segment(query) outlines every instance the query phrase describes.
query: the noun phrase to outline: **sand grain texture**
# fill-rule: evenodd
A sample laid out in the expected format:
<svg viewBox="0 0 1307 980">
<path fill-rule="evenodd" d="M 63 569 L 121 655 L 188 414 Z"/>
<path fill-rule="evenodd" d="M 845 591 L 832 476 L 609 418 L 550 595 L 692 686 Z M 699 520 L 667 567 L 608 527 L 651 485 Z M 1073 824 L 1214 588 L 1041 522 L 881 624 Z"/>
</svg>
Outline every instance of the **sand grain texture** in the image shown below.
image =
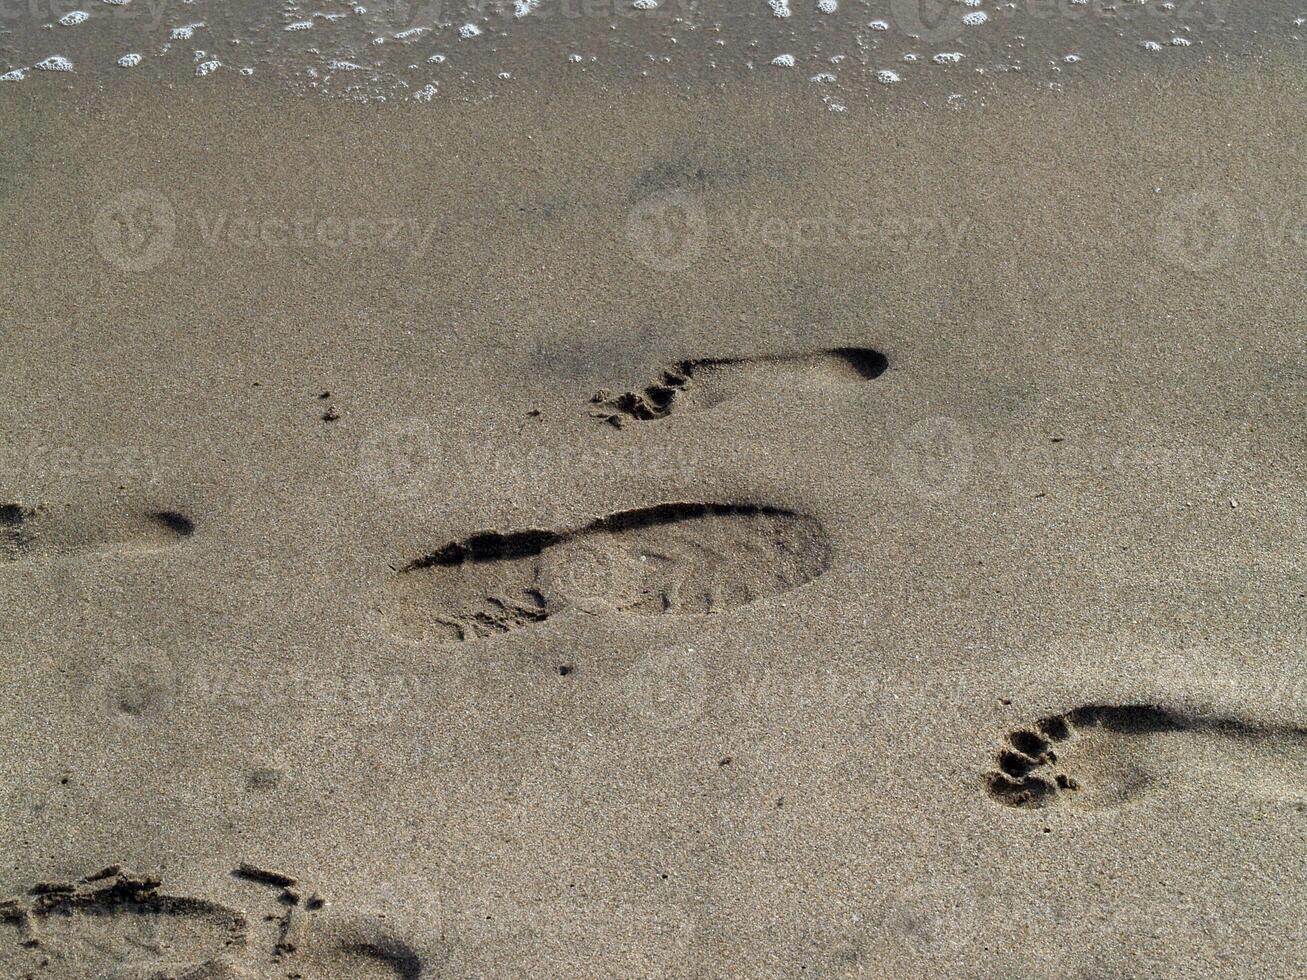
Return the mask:
<svg viewBox="0 0 1307 980">
<path fill-rule="evenodd" d="M 0 317 L 0 730 L 5 976 L 229 977 L 744 976 L 1302 977 L 1307 971 L 1303 656 L 1307 381 L 1300 141 L 1307 98 L 1299 56 L 1121 68 L 1054 91 L 978 75 L 960 109 L 941 98 L 833 114 L 769 76 L 688 91 L 652 81 L 599 90 L 580 78 L 506 99 L 428 107 L 301 100 L 220 74 L 170 89 L 131 79 L 68 99 L 63 80 L 0 91 L 5 212 L 0 249 L 11 297 Z M 641 203 L 667 192 L 692 209 L 689 237 L 645 236 Z M 161 224 L 117 234 L 96 218 L 135 192 Z M 339 229 L 411 220 L 397 247 Z M 112 901 L 87 873 L 113 863 L 129 869 Z M 231 874 L 246 862 L 296 883 Z M 298 218 L 332 234 L 285 237 Z M 780 220 L 767 236 L 746 233 L 752 218 Z"/>
</svg>

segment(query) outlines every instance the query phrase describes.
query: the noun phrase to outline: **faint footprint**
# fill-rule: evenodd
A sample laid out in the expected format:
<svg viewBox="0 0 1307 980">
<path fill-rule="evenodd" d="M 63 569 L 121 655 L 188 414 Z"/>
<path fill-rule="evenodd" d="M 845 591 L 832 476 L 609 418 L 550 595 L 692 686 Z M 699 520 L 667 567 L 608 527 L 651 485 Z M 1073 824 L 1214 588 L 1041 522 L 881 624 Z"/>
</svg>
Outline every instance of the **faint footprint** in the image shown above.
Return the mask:
<svg viewBox="0 0 1307 980">
<path fill-rule="evenodd" d="M 443 957 L 424 955 L 414 943 L 400 935 L 378 916 L 356 915 L 326 920 L 319 932 L 319 940 L 297 964 L 305 978 L 319 977 L 325 980 L 348 977 L 352 980 L 421 980 L 439 975 L 438 966 Z"/>
<path fill-rule="evenodd" d="M 276 889 L 282 914 L 265 916 L 264 921 L 276 927 L 271 956 L 257 976 L 295 977 L 299 980 L 415 980 L 435 976 L 444 956 L 434 950 L 422 950 L 417 943 L 401 937 L 383 916 L 354 913 L 342 914 L 329 907 L 327 901 L 316 891 L 304 888 L 294 876 L 244 863 L 232 873 L 245 880 Z M 423 922 L 422 926 L 438 931 L 439 923 Z"/>
<path fill-rule="evenodd" d="M 405 566 L 387 588 L 383 609 L 390 626 L 403 636 L 467 641 L 540 623 L 564 609 L 654 615 L 715 613 L 794 589 L 817 577 L 829 566 L 832 548 L 824 528 L 815 518 L 783 509 L 756 505 L 667 504 L 615 514 L 570 531 L 485 532 L 448 545 Z"/>
<path fill-rule="evenodd" d="M 158 878 L 130 874 L 115 866 L 74 882 L 57 882 L 35 885 L 25 898 L 0 902 L 0 923 L 9 928 L 0 945 L 0 975 L 7 977 L 34 976 L 83 980 L 154 980 L 166 978 L 215 980 L 248 976 L 236 964 L 247 942 L 247 922 L 243 913 L 203 899 L 162 894 Z"/>
<path fill-rule="evenodd" d="M 592 416 L 619 427 L 629 420 L 646 421 L 662 418 L 675 412 L 686 413 L 705 410 L 751 390 L 769 391 L 795 384 L 856 384 L 879 377 L 888 367 L 888 359 L 880 352 L 867 348 L 838 348 L 810 354 L 740 358 L 686 360 L 665 369 L 656 380 L 642 389 L 615 395 L 602 390 L 592 398 Z"/>
<path fill-rule="evenodd" d="M 1149 706 L 1091 705 L 1039 720 L 1033 726 L 1015 731 L 996 756 L 996 769 L 985 776 L 989 796 L 1010 807 L 1037 808 L 1061 803 L 1091 809 L 1119 806 L 1152 791 L 1175 785 L 1187 779 L 1201 780 L 1208 789 L 1264 798 L 1307 799 L 1307 728 L 1258 726 L 1228 718 L 1208 719 Z"/>
<path fill-rule="evenodd" d="M 194 534 L 195 526 L 191 518 L 175 510 L 144 510 L 112 515 L 93 515 L 71 508 L 44 504 L 29 508 L 17 503 L 0 504 L 0 562 L 55 557 L 84 552 L 152 550 L 168 546 Z"/>
</svg>

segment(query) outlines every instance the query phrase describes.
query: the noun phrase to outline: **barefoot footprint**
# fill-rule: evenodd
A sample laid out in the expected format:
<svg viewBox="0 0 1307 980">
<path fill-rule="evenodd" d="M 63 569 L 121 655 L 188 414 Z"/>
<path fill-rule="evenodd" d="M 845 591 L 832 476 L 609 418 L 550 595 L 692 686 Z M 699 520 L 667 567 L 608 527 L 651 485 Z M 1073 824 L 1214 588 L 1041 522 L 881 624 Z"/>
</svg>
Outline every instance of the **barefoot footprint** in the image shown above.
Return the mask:
<svg viewBox="0 0 1307 980">
<path fill-rule="evenodd" d="M 10 930 L 0 945 L 0 974 L 6 977 L 97 978 L 124 980 L 163 977 L 227 978 L 243 976 L 234 965 L 248 942 L 247 920 L 243 913 L 204 899 L 163 894 L 159 878 L 130 874 L 115 865 L 74 882 L 51 882 L 34 885 L 26 897 L 0 902 L 0 922 Z"/>
<path fill-rule="evenodd" d="M 418 947 L 396 933 L 381 916 L 365 914 L 341 915 L 327 909 L 327 901 L 316 891 L 305 889 L 294 876 L 244 863 L 232 873 L 239 878 L 278 890 L 277 900 L 283 911 L 263 918 L 276 929 L 270 962 L 276 969 L 258 973 L 307 980 L 330 980 L 347 977 L 351 980 L 421 980 L 432 975 L 441 956 L 419 951 Z"/>
<path fill-rule="evenodd" d="M 179 511 L 166 509 L 155 510 L 145 509 L 106 514 L 91 514 L 75 508 L 46 504 L 31 507 L 12 502 L 0 505 L 0 562 L 56 557 L 86 552 L 115 551 L 119 552 L 152 550 L 168 546 L 192 535 L 195 529 L 192 519 Z"/>
<path fill-rule="evenodd" d="M 774 389 L 798 382 L 813 384 L 857 384 L 879 377 L 889 366 L 884 354 L 868 348 L 837 348 L 803 355 L 688 360 L 679 362 L 662 371 L 657 379 L 642 389 L 615 395 L 602 390 L 592 398 L 592 416 L 620 428 L 628 421 L 651 421 L 679 412 L 703 411 L 753 389 Z"/>
<path fill-rule="evenodd" d="M 397 933 L 380 915 L 335 914 L 317 892 L 302 888 L 294 877 L 244 863 L 232 873 L 239 879 L 277 891 L 275 897 L 266 891 L 268 912 L 253 916 L 210 900 L 163 893 L 160 878 L 126 872 L 117 864 L 73 882 L 51 882 L 34 885 L 23 898 L 0 901 L 0 976 L 64 980 L 283 980 L 289 976 L 301 980 L 416 980 L 433 975 L 443 958 L 439 949 L 415 943 Z"/>
<path fill-rule="evenodd" d="M 1032 726 L 1014 731 L 995 757 L 995 769 L 985 776 L 987 792 L 996 801 L 1015 808 L 1039 808 L 1057 804 L 1096 809 L 1118 806 L 1155 791 L 1179 788 L 1187 778 L 1200 780 L 1206 792 L 1232 792 L 1238 795 L 1300 801 L 1307 798 L 1307 729 L 1279 726 L 1257 726 L 1231 718 L 1207 718 L 1145 705 L 1086 705 L 1063 714 L 1042 718 Z"/>
</svg>

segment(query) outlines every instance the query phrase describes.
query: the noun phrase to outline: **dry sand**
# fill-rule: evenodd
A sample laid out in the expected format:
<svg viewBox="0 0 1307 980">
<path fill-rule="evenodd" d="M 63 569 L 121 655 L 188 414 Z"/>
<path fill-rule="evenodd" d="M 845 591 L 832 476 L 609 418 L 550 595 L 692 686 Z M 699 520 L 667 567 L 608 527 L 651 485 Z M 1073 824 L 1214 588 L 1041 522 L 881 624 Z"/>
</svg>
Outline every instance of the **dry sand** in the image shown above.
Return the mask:
<svg viewBox="0 0 1307 980">
<path fill-rule="evenodd" d="M 741 976 L 1302 977 L 1307 779 L 1305 432 L 1307 200 L 1300 185 L 1307 87 L 1297 58 L 1108 73 L 1059 92 L 994 84 L 956 110 L 908 99 L 879 111 L 829 113 L 775 80 L 685 89 L 566 81 L 507 101 L 425 107 L 301 101 L 235 78 L 161 91 L 143 80 L 79 94 L 25 84 L 4 92 L 0 446 L 2 894 L 12 894 L 0 956 L 3 977 Z"/>
</svg>

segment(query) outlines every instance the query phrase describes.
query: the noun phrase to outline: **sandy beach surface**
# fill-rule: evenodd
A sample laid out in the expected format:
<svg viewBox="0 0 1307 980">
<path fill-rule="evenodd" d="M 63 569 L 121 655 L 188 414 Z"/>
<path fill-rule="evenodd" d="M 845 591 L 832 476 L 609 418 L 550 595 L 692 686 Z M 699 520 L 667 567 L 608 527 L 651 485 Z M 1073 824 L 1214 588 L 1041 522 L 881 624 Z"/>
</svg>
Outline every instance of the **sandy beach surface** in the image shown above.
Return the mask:
<svg viewBox="0 0 1307 980">
<path fill-rule="evenodd" d="M 1185 34 L 1153 23 L 1135 33 L 1069 17 L 1016 25 L 991 7 L 993 35 L 960 61 L 921 65 L 969 40 L 869 27 L 893 56 L 831 63 L 840 35 L 808 8 L 768 20 L 720 21 L 720 74 L 702 5 L 691 67 L 655 67 L 675 27 L 544 18 L 538 40 L 507 34 L 427 98 L 401 67 L 458 47 L 461 15 L 430 29 L 444 40 L 396 53 L 389 35 L 351 90 L 304 68 L 338 54 L 281 10 L 250 74 L 213 24 L 162 67 L 115 68 L 134 26 L 111 25 L 83 54 L 54 44 L 96 23 L 5 33 L 11 71 L 66 49 L 74 71 L 32 70 L 0 89 L 0 266 L 0 896 L 2 978 L 728 977 L 1299 977 L 1307 975 L 1307 396 L 1307 195 L 1302 182 L 1307 84 L 1290 9 L 1269 5 L 1261 29 Z M 1014 38 L 1041 51 L 1021 70 L 965 68 L 1014 61 Z M 836 14 L 868 23 L 877 11 L 846 2 Z M 162 37 L 191 15 L 167 8 Z"/>
</svg>

